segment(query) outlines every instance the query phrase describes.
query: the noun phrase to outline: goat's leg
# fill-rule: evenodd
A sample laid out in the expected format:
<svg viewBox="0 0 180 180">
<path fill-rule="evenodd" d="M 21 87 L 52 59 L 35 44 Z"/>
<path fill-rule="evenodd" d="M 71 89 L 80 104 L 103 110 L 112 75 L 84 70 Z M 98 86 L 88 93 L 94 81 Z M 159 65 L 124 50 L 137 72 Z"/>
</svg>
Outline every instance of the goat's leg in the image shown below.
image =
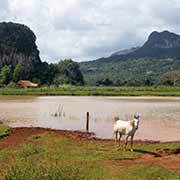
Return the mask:
<svg viewBox="0 0 180 180">
<path fill-rule="evenodd" d="M 121 139 L 122 135 L 119 131 L 119 146 L 121 146 Z"/>
<path fill-rule="evenodd" d="M 116 143 L 118 140 L 118 130 L 117 132 L 116 130 L 115 135 Z"/>
<path fill-rule="evenodd" d="M 125 144 L 124 149 L 126 150 L 127 145 L 129 136 L 126 136 L 125 140 Z"/>
<path fill-rule="evenodd" d="M 117 139 L 117 131 L 114 131 L 113 133 L 113 137 L 115 140 L 116 143 Z"/>
<path fill-rule="evenodd" d="M 131 138 L 131 151 L 133 151 L 133 141 L 134 135 L 132 135 Z"/>
<path fill-rule="evenodd" d="M 114 133 L 115 142 L 117 142 L 117 147 L 119 147 L 118 140 L 118 133 L 120 132 L 116 131 Z"/>
<path fill-rule="evenodd" d="M 115 139 L 115 142 L 118 142 L 118 131 L 115 131 L 113 135 Z"/>
</svg>

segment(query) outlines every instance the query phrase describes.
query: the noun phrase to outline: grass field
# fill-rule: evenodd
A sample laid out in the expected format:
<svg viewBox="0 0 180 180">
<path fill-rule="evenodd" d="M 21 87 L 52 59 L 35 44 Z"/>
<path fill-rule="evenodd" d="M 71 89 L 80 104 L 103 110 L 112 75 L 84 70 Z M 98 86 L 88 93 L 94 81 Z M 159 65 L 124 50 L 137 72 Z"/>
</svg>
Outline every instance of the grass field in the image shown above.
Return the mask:
<svg viewBox="0 0 180 180">
<path fill-rule="evenodd" d="M 165 149 L 174 150 L 180 147 L 180 143 L 150 144 L 146 144 L 140 143 L 135 145 L 135 150 L 134 152 L 119 150 L 117 149 L 117 145 L 112 141 L 88 140 L 84 140 L 74 139 L 51 131 L 33 135 L 26 137 L 26 142 L 13 146 L 10 144 L 6 147 L 4 147 L 4 143 L 11 142 L 11 136 L 0 140 L 0 174 L 0 178 L 4 180 L 78 180 L 150 180 L 178 180 L 180 176 L 180 172 L 179 172 L 167 167 L 167 162 L 163 165 L 156 163 L 156 161 L 152 162 L 137 161 L 134 159 L 141 159 L 141 157 L 145 155 L 154 156 L 158 152 Z M 159 163 L 163 163 L 163 159 L 159 159 Z M 179 158 L 179 154 L 176 154 L 176 159 Z M 22 132 L 18 133 L 23 136 Z M 132 163 L 126 163 L 130 161 Z M 165 159 L 167 160 L 168 155 Z M 172 158 L 173 163 L 175 163 Z"/>
<path fill-rule="evenodd" d="M 9 135 L 10 131 L 10 128 L 1 124 L 0 125 L 0 139 L 4 137 Z"/>
<path fill-rule="evenodd" d="M 67 86 L 63 86 L 61 87 L 45 87 L 34 89 L 29 88 L 29 89 L 8 88 L 0 88 L 0 95 L 59 95 L 80 96 L 180 96 L 180 87 L 130 87 L 81 87 Z"/>
</svg>

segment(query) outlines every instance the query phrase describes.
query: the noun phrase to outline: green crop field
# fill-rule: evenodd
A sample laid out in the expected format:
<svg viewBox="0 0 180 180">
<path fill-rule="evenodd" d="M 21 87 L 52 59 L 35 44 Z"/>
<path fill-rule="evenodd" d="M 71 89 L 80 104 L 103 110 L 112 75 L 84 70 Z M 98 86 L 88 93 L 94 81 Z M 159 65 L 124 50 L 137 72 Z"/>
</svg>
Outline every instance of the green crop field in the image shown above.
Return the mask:
<svg viewBox="0 0 180 180">
<path fill-rule="evenodd" d="M 155 87 L 84 87 L 66 86 L 63 86 L 59 87 L 45 87 L 34 89 L 30 88 L 28 89 L 8 88 L 1 88 L 0 91 L 0 95 L 58 95 L 79 96 L 180 96 L 180 87 L 167 87 L 163 86 Z"/>
</svg>

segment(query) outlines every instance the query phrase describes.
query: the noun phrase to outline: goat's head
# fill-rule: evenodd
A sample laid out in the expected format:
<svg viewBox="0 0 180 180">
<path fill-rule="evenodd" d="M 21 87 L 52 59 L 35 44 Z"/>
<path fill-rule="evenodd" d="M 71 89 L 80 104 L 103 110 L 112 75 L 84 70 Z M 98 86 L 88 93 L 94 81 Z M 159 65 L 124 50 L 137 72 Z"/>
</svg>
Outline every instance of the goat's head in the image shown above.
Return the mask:
<svg viewBox="0 0 180 180">
<path fill-rule="evenodd" d="M 139 125 L 139 123 L 141 115 L 138 113 L 137 112 L 134 116 L 134 123 L 136 130 L 138 129 Z"/>
</svg>

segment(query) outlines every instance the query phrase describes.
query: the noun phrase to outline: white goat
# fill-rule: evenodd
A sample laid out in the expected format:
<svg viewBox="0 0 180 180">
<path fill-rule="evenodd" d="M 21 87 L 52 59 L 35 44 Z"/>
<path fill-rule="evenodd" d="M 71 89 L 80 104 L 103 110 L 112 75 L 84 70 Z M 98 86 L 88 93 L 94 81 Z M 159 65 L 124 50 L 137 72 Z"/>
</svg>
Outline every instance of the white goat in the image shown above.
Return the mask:
<svg viewBox="0 0 180 180">
<path fill-rule="evenodd" d="M 125 150 L 127 145 L 128 139 L 130 136 L 131 138 L 131 151 L 133 151 L 133 138 L 136 131 L 138 129 L 140 117 L 140 114 L 135 114 L 133 120 L 126 121 L 122 120 L 117 120 L 114 125 L 114 129 L 113 131 L 115 138 L 116 141 L 120 140 L 119 141 L 119 145 L 120 145 L 120 141 L 123 134 L 124 135 L 126 136 L 125 139 Z M 118 138 L 119 135 L 119 139 Z"/>
</svg>

